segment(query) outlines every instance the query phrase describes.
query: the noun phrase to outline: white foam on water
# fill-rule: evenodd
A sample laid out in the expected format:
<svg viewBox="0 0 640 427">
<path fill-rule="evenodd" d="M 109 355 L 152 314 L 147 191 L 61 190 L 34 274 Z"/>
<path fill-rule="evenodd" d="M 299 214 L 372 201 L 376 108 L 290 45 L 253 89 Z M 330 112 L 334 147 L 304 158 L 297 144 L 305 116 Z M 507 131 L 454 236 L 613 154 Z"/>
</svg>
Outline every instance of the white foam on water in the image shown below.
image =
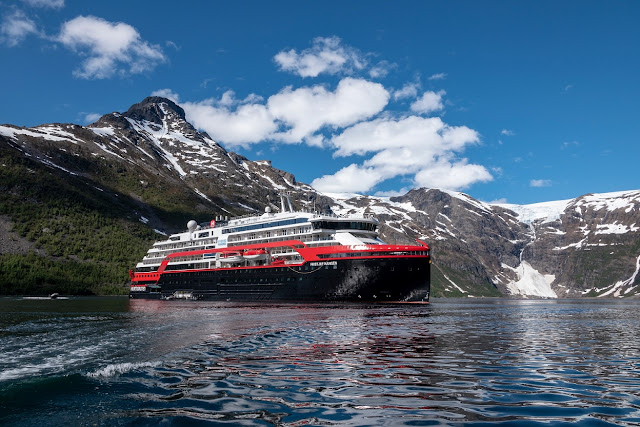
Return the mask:
<svg viewBox="0 0 640 427">
<path fill-rule="evenodd" d="M 160 362 L 156 361 L 157 362 L 146 362 L 128 363 L 130 362 L 111 364 L 105 367 L 92 372 L 85 374 L 89 377 L 95 378 L 106 377 L 112 377 L 118 375 L 124 374 L 137 369 L 147 367 L 155 367 L 160 365 Z"/>
</svg>

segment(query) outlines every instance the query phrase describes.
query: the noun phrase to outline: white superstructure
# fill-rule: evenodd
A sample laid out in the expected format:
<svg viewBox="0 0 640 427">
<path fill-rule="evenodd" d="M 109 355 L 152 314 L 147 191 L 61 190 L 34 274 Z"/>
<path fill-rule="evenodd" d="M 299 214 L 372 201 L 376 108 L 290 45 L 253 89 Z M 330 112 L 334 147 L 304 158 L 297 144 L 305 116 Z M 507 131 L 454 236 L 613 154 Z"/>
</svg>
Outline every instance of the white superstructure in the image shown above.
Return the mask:
<svg viewBox="0 0 640 427">
<path fill-rule="evenodd" d="M 189 221 L 187 231 L 171 235 L 168 239 L 156 242 L 135 269 L 139 272 L 148 272 L 157 270 L 164 258 L 173 253 L 225 248 L 229 248 L 228 253 L 182 256 L 172 259 L 170 265 L 175 268 L 220 268 L 235 262 L 246 262 L 259 263 L 263 260 L 257 253 L 242 260 L 242 253 L 232 254 L 232 248 L 271 242 L 298 240 L 310 247 L 341 245 L 345 246 L 374 245 L 385 244 L 378 237 L 378 220 L 369 214 L 354 216 L 339 216 L 306 212 L 294 212 L 288 194 L 281 193 L 281 211 L 275 214 L 268 206 L 263 215 L 249 215 L 229 220 L 219 219 L 207 224 L 198 225 L 195 221 Z M 270 257 L 278 257 L 287 262 L 298 262 L 299 254 L 286 246 L 269 250 Z M 237 255 L 241 259 L 231 259 Z"/>
</svg>

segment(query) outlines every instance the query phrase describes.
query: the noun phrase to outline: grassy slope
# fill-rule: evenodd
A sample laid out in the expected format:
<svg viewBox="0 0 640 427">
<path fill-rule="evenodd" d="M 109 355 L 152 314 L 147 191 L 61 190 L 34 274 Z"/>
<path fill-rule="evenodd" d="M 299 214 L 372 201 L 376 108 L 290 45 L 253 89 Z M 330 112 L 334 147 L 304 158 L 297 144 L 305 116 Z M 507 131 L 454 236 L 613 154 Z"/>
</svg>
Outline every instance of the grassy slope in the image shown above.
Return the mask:
<svg viewBox="0 0 640 427">
<path fill-rule="evenodd" d="M 97 190 L 90 182 L 78 177 L 71 177 L 65 172 L 47 167 L 33 161 L 6 145 L 0 145 L 0 214 L 8 215 L 14 225 L 14 230 L 33 243 L 37 253 L 0 255 L 0 294 L 47 294 L 53 292 L 69 294 L 117 294 L 126 292 L 127 272 L 143 255 L 157 235 L 131 214 L 137 204 L 126 195 Z"/>
</svg>

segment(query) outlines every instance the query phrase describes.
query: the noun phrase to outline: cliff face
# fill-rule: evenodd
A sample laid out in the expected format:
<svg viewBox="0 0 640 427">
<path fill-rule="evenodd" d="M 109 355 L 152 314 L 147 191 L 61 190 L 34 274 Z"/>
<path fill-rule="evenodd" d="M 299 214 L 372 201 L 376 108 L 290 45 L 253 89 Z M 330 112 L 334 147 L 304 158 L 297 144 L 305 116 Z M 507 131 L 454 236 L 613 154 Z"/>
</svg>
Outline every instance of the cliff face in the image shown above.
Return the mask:
<svg viewBox="0 0 640 427">
<path fill-rule="evenodd" d="M 525 249 L 523 256 L 545 273 L 555 276 L 553 284 L 559 296 L 570 297 L 606 295 L 607 296 L 623 296 L 636 293 L 634 283 L 640 283 L 637 279 L 640 260 L 640 191 L 630 191 L 617 193 L 585 195 L 567 203 L 566 207 L 557 219 L 550 221 L 537 220 L 531 224 L 536 236 Z"/>
<path fill-rule="evenodd" d="M 372 211 L 384 222 L 382 233 L 389 240 L 422 239 L 432 247 L 433 261 L 432 277 L 436 286 L 435 295 L 458 296 L 505 295 L 505 296 L 555 298 L 593 296 L 619 297 L 637 295 L 640 276 L 640 191 L 635 191 L 583 196 L 573 200 L 525 206 L 484 204 L 462 193 L 426 189 L 415 189 L 400 197 L 385 199 L 363 196 L 337 197 L 333 209 L 338 212 Z"/>
<path fill-rule="evenodd" d="M 184 110 L 167 98 L 149 97 L 123 113 L 109 113 L 87 127 L 70 124 L 54 124 L 25 128 L 8 125 L 0 126 L 0 153 L 3 159 L 0 186 L 4 196 L 0 217 L 31 243 L 21 240 L 20 251 L 31 244 L 38 256 L 51 256 L 56 250 L 52 243 L 74 234 L 45 224 L 49 219 L 34 222 L 19 216 L 19 212 L 34 209 L 64 217 L 50 197 L 52 183 L 65 190 L 58 194 L 64 204 L 83 204 L 89 199 L 91 215 L 106 215 L 124 222 L 124 229 L 142 226 L 157 233 L 180 231 L 189 218 L 204 222 L 218 215 L 231 216 L 259 212 L 277 201 L 279 191 L 291 191 L 297 208 L 331 209 L 335 213 L 374 212 L 381 222 L 381 237 L 388 242 L 412 242 L 420 238 L 432 247 L 433 263 L 432 276 L 434 296 L 529 296 L 533 297 L 630 296 L 638 293 L 640 262 L 640 191 L 583 196 L 574 200 L 527 206 L 485 204 L 461 193 L 431 189 L 415 189 L 402 196 L 389 198 L 319 194 L 289 173 L 272 167 L 269 161 L 253 161 L 225 149 L 185 120 Z M 100 262 L 111 263 L 113 249 L 106 248 Z M 13 238 L 16 242 L 16 235 L 2 233 L 1 239 Z M 20 180 L 19 174 L 32 174 L 29 180 Z M 82 255 L 71 253 L 71 257 L 82 259 Z M 141 247 L 150 243 L 142 240 Z"/>
</svg>

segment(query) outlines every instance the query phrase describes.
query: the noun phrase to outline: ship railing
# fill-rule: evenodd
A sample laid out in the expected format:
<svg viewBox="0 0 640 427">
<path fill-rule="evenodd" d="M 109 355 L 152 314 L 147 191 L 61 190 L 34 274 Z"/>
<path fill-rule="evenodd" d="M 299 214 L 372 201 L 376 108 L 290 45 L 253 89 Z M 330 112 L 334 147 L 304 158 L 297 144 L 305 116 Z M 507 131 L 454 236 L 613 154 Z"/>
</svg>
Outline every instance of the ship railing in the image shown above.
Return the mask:
<svg viewBox="0 0 640 427">
<path fill-rule="evenodd" d="M 340 215 L 333 213 L 324 213 L 322 214 L 318 213 L 314 214 L 313 218 L 325 218 L 350 219 L 360 218 L 369 219 L 375 219 L 375 214 L 366 212 L 361 214 L 340 214 Z"/>
<path fill-rule="evenodd" d="M 314 212 L 302 211 L 298 211 L 294 212 L 285 212 L 288 213 L 313 213 L 313 218 L 322 217 L 345 218 L 374 218 L 375 214 L 367 212 L 360 214 L 343 214 L 339 215 L 334 213 L 327 212 L 327 213 Z M 222 224 L 216 223 L 216 226 L 214 228 L 220 226 L 225 225 L 233 221 L 254 218 L 256 223 L 263 219 L 258 212 L 253 214 L 248 214 L 231 218 L 227 221 L 220 221 L 224 223 Z M 213 228 L 208 226 L 200 228 L 202 229 Z"/>
</svg>

